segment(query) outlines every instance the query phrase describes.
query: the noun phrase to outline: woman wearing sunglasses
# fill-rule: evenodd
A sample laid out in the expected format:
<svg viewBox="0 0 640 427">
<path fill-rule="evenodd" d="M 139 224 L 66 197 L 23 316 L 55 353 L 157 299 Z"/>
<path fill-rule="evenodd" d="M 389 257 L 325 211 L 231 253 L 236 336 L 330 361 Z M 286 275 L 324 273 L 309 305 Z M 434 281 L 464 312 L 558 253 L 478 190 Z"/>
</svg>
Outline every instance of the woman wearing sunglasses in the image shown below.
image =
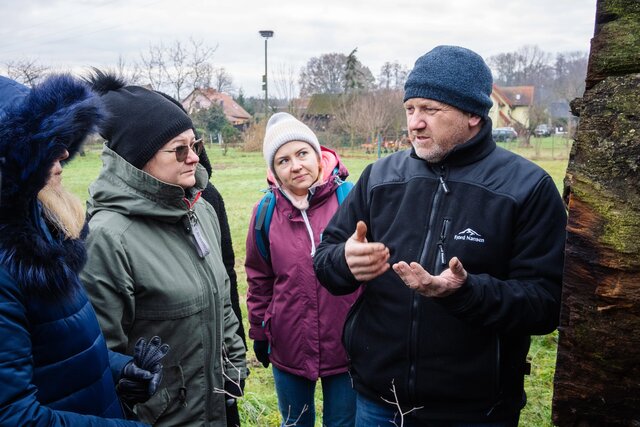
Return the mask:
<svg viewBox="0 0 640 427">
<path fill-rule="evenodd" d="M 244 346 L 237 333 L 238 321 L 232 310 L 229 295 L 229 279 L 222 261 L 219 223 L 214 208 L 200 196 L 208 181 L 207 171 L 198 163 L 203 141 L 196 139 L 190 118 L 176 101 L 161 93 L 135 86 L 127 86 L 115 77 L 96 71 L 90 82 L 105 104 L 109 116 L 99 131 L 106 140 L 102 155 L 103 167 L 97 179 L 89 188 L 88 213 L 89 217 L 88 261 L 81 276 L 96 309 L 101 326 L 111 349 L 130 353 L 141 331 L 161 336 L 173 349 L 164 360 L 164 377 L 155 396 L 145 403 L 137 405 L 136 412 L 141 420 L 158 426 L 192 425 L 225 426 L 225 401 L 239 395 L 246 375 Z"/>
</svg>

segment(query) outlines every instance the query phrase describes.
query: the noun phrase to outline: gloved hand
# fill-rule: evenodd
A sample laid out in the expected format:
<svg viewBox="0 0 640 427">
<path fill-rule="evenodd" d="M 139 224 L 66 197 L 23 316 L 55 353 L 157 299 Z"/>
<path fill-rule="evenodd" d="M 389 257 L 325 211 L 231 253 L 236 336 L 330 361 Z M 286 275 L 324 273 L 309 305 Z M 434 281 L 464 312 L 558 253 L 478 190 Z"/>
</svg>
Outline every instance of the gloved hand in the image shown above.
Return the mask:
<svg viewBox="0 0 640 427">
<path fill-rule="evenodd" d="M 128 403 L 132 404 L 146 402 L 150 397 L 154 395 L 162 379 L 162 366 L 160 362 L 163 357 L 169 352 L 169 344 L 162 344 L 159 337 L 155 336 L 147 343 L 144 338 L 139 338 L 135 345 L 133 360 L 125 365 L 122 372 L 121 378 L 118 382 L 116 389 L 121 398 Z"/>
<path fill-rule="evenodd" d="M 253 342 L 253 347 L 257 360 L 266 368 L 270 365 L 269 351 L 269 344 L 267 340 L 257 340 Z"/>
<path fill-rule="evenodd" d="M 232 381 L 225 381 L 224 388 L 226 395 L 226 409 L 227 427 L 240 427 L 240 420 L 236 397 L 242 396 L 245 384 L 245 380 L 242 379 L 238 384 Z"/>
<path fill-rule="evenodd" d="M 243 396 L 243 392 L 245 384 L 245 380 L 241 379 L 238 383 L 234 381 L 229 380 L 225 381 L 224 385 L 224 389 L 227 399 L 234 399 Z"/>
</svg>

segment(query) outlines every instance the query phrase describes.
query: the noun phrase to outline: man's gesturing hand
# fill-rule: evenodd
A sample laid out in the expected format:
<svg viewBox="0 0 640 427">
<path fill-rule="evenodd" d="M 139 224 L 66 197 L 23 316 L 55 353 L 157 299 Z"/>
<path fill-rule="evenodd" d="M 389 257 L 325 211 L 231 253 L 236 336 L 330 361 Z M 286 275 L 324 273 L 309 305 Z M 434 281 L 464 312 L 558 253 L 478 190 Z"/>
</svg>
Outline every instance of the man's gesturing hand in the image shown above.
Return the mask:
<svg viewBox="0 0 640 427">
<path fill-rule="evenodd" d="M 345 258 L 348 266 L 351 272 L 357 280 L 362 282 L 371 280 L 381 275 L 390 268 L 388 261 L 390 255 L 389 250 L 383 243 L 368 243 L 366 238 L 367 228 L 366 224 L 362 221 L 358 221 L 354 234 L 346 241 L 345 248 Z"/>
<path fill-rule="evenodd" d="M 393 265 L 394 270 L 409 288 L 416 290 L 419 294 L 429 297 L 441 297 L 448 296 L 463 285 L 467 278 L 467 273 L 462 264 L 457 257 L 453 257 L 449 262 L 449 269 L 445 270 L 438 276 L 432 276 L 419 264 L 413 261 L 410 265 L 403 261 Z"/>
</svg>

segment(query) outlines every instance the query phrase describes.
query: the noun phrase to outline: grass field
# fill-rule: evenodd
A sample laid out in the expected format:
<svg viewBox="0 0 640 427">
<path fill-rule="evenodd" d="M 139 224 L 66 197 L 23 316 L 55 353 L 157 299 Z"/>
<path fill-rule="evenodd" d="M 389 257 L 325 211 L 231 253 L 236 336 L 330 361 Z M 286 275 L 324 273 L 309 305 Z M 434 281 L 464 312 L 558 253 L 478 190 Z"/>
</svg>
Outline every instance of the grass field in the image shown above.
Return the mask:
<svg viewBox="0 0 640 427">
<path fill-rule="evenodd" d="M 245 255 L 245 241 L 252 205 L 263 196 L 260 190 L 266 188 L 265 167 L 261 153 L 248 153 L 232 149 L 225 153 L 216 145 L 207 149 L 214 170 L 212 180 L 223 196 L 228 214 L 236 259 L 236 269 L 242 308 L 245 312 L 246 278 L 243 266 Z M 532 372 L 526 379 L 525 385 L 528 396 L 528 404 L 522 414 L 520 426 L 539 427 L 551 426 L 551 399 L 557 340 L 557 333 L 542 337 L 534 337 L 530 353 Z M 280 422 L 271 371 L 258 363 L 250 349 L 248 357 L 251 375 L 247 381 L 245 397 L 239 402 L 243 426 L 277 426 Z M 570 146 L 563 138 L 551 138 L 531 139 L 532 147 L 522 148 L 513 143 L 506 147 L 534 161 L 550 173 L 560 190 L 565 172 Z M 88 147 L 85 156 L 74 159 L 65 169 L 64 182 L 67 187 L 84 200 L 87 196 L 87 186 L 97 176 L 101 164 L 99 158 L 100 147 Z M 339 150 L 340 154 L 351 174 L 349 180 L 356 181 L 365 166 L 376 160 L 376 156 L 357 152 Z M 321 397 L 318 392 L 316 402 L 317 413 L 321 415 Z M 319 418 L 316 425 L 322 425 Z"/>
</svg>

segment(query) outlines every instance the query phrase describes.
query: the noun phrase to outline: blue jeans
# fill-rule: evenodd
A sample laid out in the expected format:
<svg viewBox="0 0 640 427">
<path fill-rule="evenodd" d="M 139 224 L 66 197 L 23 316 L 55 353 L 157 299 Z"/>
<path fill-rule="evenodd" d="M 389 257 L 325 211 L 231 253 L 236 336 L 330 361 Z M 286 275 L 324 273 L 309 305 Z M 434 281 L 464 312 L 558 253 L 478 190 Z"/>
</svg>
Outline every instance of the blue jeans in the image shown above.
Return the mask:
<svg viewBox="0 0 640 427">
<path fill-rule="evenodd" d="M 288 373 L 278 369 L 274 365 L 273 372 L 279 408 L 283 421 L 282 426 L 313 427 L 315 422 L 315 409 L 314 398 L 316 381 L 311 381 L 305 378 Z M 355 403 L 356 395 L 352 387 L 349 375 L 345 373 L 321 378 L 323 397 L 323 425 L 329 427 L 354 427 L 356 408 Z"/>
<path fill-rule="evenodd" d="M 398 409 L 393 405 L 382 402 L 375 402 L 365 397 L 358 393 L 356 401 L 356 427 L 393 427 L 402 425 L 404 427 L 517 427 L 519 415 L 514 420 L 498 422 L 480 422 L 458 421 L 437 421 L 421 422 L 412 418 L 410 414 L 404 415 L 403 421 L 398 413 Z"/>
</svg>

